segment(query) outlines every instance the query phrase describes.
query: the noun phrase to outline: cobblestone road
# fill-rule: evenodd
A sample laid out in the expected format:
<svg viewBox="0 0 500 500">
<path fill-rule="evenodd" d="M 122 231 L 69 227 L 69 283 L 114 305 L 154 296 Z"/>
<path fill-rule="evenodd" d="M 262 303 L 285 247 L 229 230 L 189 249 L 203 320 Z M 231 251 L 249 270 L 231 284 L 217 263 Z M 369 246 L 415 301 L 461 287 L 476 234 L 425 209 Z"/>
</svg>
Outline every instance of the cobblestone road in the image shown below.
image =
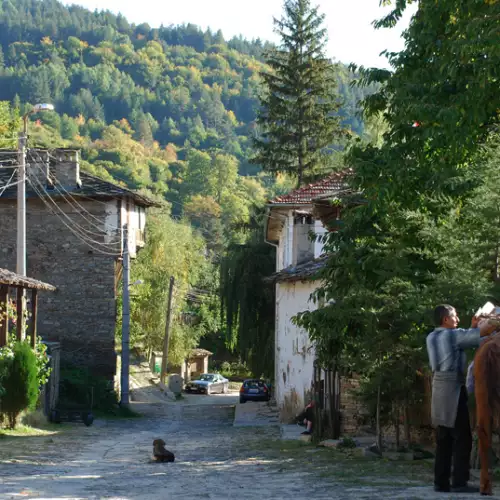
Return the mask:
<svg viewBox="0 0 500 500">
<path fill-rule="evenodd" d="M 145 415 L 138 419 L 115 421 L 98 421 L 90 428 L 79 425 L 53 437 L 5 439 L 0 440 L 0 498 L 87 499 L 102 498 L 125 499 L 146 499 L 150 498 L 179 500 L 218 499 L 262 500 L 273 499 L 390 499 L 395 498 L 420 499 L 471 498 L 467 496 L 436 495 L 430 488 L 431 472 L 429 463 L 411 466 L 368 461 L 327 450 L 305 446 L 299 442 L 284 442 L 279 439 L 279 427 L 274 425 L 255 427 L 233 427 L 234 406 L 231 397 L 200 399 L 194 397 L 178 403 L 134 403 L 134 409 Z M 162 437 L 176 456 L 176 462 L 169 464 L 151 463 L 152 440 Z"/>
</svg>

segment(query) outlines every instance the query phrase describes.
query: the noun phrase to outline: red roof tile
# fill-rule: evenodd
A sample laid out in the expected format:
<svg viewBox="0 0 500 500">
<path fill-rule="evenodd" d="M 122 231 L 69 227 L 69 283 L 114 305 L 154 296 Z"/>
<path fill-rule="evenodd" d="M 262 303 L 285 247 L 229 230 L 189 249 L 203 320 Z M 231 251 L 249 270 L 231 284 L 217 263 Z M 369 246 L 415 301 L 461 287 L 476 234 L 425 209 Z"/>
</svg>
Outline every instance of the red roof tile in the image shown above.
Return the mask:
<svg viewBox="0 0 500 500">
<path fill-rule="evenodd" d="M 268 205 L 306 205 L 311 204 L 313 200 L 337 191 L 346 187 L 345 178 L 352 173 L 352 169 L 347 169 L 340 172 L 335 172 L 324 178 L 318 181 L 296 189 L 284 195 L 279 196 L 273 199 L 268 201 Z"/>
</svg>

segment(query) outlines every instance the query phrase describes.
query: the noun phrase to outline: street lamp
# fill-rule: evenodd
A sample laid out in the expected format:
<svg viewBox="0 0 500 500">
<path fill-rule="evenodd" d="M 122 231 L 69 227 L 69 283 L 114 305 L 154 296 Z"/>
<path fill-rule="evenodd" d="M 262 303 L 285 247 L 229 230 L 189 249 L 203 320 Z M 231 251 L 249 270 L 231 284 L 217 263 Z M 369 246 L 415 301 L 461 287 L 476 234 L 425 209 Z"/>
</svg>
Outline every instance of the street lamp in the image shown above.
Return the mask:
<svg viewBox="0 0 500 500">
<path fill-rule="evenodd" d="M 29 115 L 44 111 L 53 111 L 55 107 L 51 104 L 44 103 L 34 105 L 32 109 L 23 116 L 23 131 L 19 133 L 18 140 L 18 175 L 17 198 L 17 265 L 16 271 L 18 275 L 26 276 L 26 148 L 28 124 Z"/>
</svg>

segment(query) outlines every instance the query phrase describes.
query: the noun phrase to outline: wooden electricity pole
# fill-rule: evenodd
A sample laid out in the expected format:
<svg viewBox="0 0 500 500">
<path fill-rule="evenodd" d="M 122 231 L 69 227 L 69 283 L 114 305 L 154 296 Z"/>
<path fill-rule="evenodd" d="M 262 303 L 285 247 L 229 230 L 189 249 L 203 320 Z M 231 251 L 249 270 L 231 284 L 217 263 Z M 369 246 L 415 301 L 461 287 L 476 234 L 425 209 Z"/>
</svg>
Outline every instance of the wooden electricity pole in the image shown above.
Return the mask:
<svg viewBox="0 0 500 500">
<path fill-rule="evenodd" d="M 164 341 L 163 350 L 160 379 L 161 383 L 164 383 L 167 369 L 167 364 L 169 343 L 169 339 L 171 323 L 171 315 L 173 292 L 174 284 L 175 280 L 173 276 L 170 277 L 169 292 L 167 302 L 167 307 L 166 320 Z"/>
</svg>

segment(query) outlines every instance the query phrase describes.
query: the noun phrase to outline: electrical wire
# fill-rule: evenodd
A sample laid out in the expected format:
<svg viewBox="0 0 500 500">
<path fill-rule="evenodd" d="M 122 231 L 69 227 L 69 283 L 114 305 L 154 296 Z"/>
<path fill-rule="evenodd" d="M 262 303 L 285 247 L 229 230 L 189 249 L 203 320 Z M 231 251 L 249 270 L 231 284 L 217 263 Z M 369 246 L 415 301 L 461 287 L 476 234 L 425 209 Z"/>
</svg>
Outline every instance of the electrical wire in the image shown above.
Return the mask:
<svg viewBox="0 0 500 500">
<path fill-rule="evenodd" d="M 78 193 L 78 197 L 79 199 L 90 200 L 97 203 L 104 205 L 107 205 L 108 203 L 89 196 L 88 196 Z M 52 159 L 57 162 L 60 160 L 49 151 L 47 151 L 48 156 Z M 115 196 L 110 196 L 111 199 L 115 200 L 119 200 L 121 199 Z M 99 179 L 101 180 L 108 183 L 113 184 L 108 181 L 104 179 Z M 87 175 L 93 175 L 88 173 L 87 173 Z M 118 185 L 119 189 L 120 188 L 122 187 Z M 86 173 L 84 170 L 84 174 Z M 123 188 L 126 189 L 128 188 Z"/>
<path fill-rule="evenodd" d="M 98 230 L 100 232 L 93 234 L 100 235 L 108 235 L 108 230 L 115 231 L 121 231 L 122 228 L 108 223 L 92 214 L 71 195 L 62 185 L 57 179 L 53 179 L 55 189 L 59 192 L 62 197 L 71 207 L 76 209 L 77 213 L 90 225 Z M 102 226 L 98 226 L 83 214 L 86 214 L 93 219 L 105 227 L 103 230 Z M 45 173 L 39 163 L 35 163 L 35 165 L 44 175 Z M 113 240 L 109 243 L 120 243 L 121 239 L 119 240 Z M 39 158 L 43 163 L 43 159 L 38 155 Z"/>
<path fill-rule="evenodd" d="M 98 227 L 99 232 L 97 233 L 77 224 L 74 220 L 72 223 L 79 227 L 82 232 L 87 233 L 94 236 L 100 237 L 107 234 L 102 228 Z M 40 181 L 38 177 L 35 174 L 33 177 L 37 182 L 45 194 L 45 196 L 49 197 L 53 202 L 50 192 L 48 192 L 46 188 Z M 36 163 L 29 166 L 34 166 L 41 170 L 42 174 L 46 176 L 46 172 Z M 54 201 L 58 209 L 62 212 L 65 217 L 68 217 L 66 213 L 60 208 L 58 204 Z M 31 177 L 32 171 L 28 168 L 28 173 Z M 71 204 L 70 207 L 74 208 Z"/>
<path fill-rule="evenodd" d="M 112 251 L 106 251 L 94 246 L 97 245 L 101 246 L 109 250 L 114 250 L 104 243 L 94 240 L 79 232 L 78 228 L 80 229 L 69 216 L 62 211 L 58 205 L 46 191 L 43 186 L 36 177 L 34 179 L 30 174 L 27 178 L 30 185 L 41 200 L 59 219 L 71 232 L 87 245 L 99 253 L 107 255 L 119 256 L 122 252 Z M 54 206 L 60 211 L 65 218 L 69 220 L 69 224 L 58 214 L 53 209 L 48 202 L 47 199 L 51 201 Z M 41 186 L 42 191 L 37 187 L 35 183 L 37 183 Z"/>
<path fill-rule="evenodd" d="M 1 187 L 0 196 L 1 197 L 7 188 L 17 184 L 21 181 L 17 181 L 13 183 L 11 183 L 11 182 L 16 172 L 14 171 L 11 176 L 7 182 L 7 184 Z"/>
</svg>

